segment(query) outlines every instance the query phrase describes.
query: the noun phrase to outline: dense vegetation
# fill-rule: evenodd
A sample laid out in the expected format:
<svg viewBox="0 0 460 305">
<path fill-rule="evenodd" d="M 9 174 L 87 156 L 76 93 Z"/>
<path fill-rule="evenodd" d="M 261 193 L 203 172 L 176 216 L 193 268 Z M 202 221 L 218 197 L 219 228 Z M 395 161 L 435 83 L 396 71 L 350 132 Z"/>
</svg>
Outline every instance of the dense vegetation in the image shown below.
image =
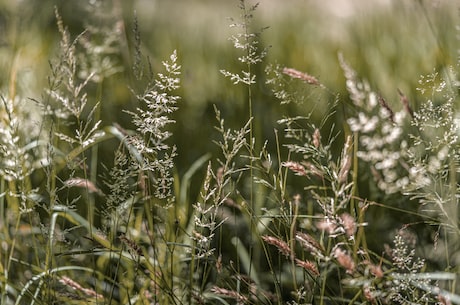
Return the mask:
<svg viewBox="0 0 460 305">
<path fill-rule="evenodd" d="M 460 234 L 458 209 L 460 160 L 458 110 L 459 102 L 457 4 L 453 2 L 395 1 L 358 2 L 340 7 L 293 0 L 290 5 L 269 1 L 151 1 L 112 1 L 67 2 L 1 1 L 0 24 L 4 35 L 0 42 L 3 73 L 0 77 L 0 304 L 460 304 L 459 284 Z"/>
</svg>

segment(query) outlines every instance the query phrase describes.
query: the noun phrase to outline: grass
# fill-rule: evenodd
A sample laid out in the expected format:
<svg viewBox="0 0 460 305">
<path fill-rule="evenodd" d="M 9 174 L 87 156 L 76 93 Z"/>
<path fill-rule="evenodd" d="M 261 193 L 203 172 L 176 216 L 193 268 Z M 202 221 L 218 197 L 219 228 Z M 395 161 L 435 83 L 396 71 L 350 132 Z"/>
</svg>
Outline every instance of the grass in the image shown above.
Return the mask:
<svg viewBox="0 0 460 305">
<path fill-rule="evenodd" d="M 353 41 L 342 48 L 332 42 L 338 33 L 325 28 L 323 49 L 313 46 L 308 56 L 298 55 L 259 22 L 276 6 L 270 2 L 258 4 L 240 0 L 225 38 L 212 36 L 219 46 L 209 59 L 224 56 L 232 58 L 208 76 L 203 61 L 194 66 L 187 51 L 174 49 L 175 40 L 154 31 L 164 43 L 150 54 L 143 42 L 143 10 L 135 14 L 129 27 L 123 20 L 126 4 L 114 1 L 112 8 L 96 1 L 77 9 L 91 13 L 83 29 L 66 25 L 65 9 L 54 8 L 54 31 L 60 36 L 39 93 L 23 87 L 30 79 L 15 60 L 3 82 L 0 109 L 0 304 L 460 304 L 458 277 L 459 244 L 458 187 L 458 60 L 450 55 L 451 32 L 443 35 L 443 19 L 432 11 L 447 13 L 451 3 L 433 9 L 421 2 L 395 5 L 393 20 L 412 21 L 408 9 L 417 9 L 430 30 L 419 46 L 439 50 L 434 60 L 421 48 L 419 57 L 406 50 L 394 54 L 395 40 L 387 34 L 391 31 L 415 44 L 407 30 L 388 23 L 376 44 L 365 47 L 375 34 L 376 12 L 361 18 L 342 19 L 354 30 L 341 33 Z M 191 122 L 204 106 L 197 100 L 212 101 L 219 90 L 191 89 L 191 80 L 229 92 L 228 101 L 236 100 L 234 109 L 223 103 L 206 110 L 201 122 Z M 397 85 L 411 73 L 390 79 L 405 61 L 415 63 L 417 79 Z M 390 68 L 375 59 L 382 48 L 393 63 Z M 2 51 L 16 58 L 24 56 L 17 47 Z M 299 26 L 294 17 L 279 21 L 288 27 Z M 158 4 L 179 14 L 178 3 Z M 187 101 L 197 108 L 187 121 Z M 324 65 L 324 73 L 310 62 L 311 57 Z M 156 60 L 164 48 L 170 50 L 164 60 Z M 10 30 L 12 42 L 23 34 Z M 363 3 L 355 8 L 360 13 L 368 12 Z M 434 70 L 421 64 L 421 58 L 435 66 Z M 307 23 L 304 30 L 319 39 Z M 213 132 L 202 127 L 212 120 Z M 326 60 L 332 51 L 336 61 Z M 119 98 L 131 101 L 119 106 Z M 364 21 L 369 27 L 352 25 Z M 33 6 L 23 12 L 31 15 Z"/>
</svg>

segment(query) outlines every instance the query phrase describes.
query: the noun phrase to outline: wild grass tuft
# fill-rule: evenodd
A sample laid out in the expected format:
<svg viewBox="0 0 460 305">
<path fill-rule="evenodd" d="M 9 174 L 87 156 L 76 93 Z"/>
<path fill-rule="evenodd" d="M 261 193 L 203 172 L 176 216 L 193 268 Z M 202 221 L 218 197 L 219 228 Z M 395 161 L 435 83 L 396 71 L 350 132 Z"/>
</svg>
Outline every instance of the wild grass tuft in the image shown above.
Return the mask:
<svg viewBox="0 0 460 305">
<path fill-rule="evenodd" d="M 268 50 L 262 43 L 266 28 L 254 30 L 259 5 L 239 0 L 240 19 L 230 25 L 236 32 L 229 38 L 238 52 L 241 71 L 220 70 L 234 85 L 243 84 L 247 117 L 231 118 L 226 110 L 214 105 L 215 125 L 212 140 L 218 152 L 211 154 L 206 151 L 185 170 L 178 168 L 177 115 L 187 97 L 181 96 L 181 80 L 188 77 L 178 49 L 162 62 L 145 55 L 137 16 L 128 34 L 118 13 L 101 15 L 97 25 L 89 23 L 84 31 L 75 35 L 57 9 L 53 11 L 60 40 L 56 56 L 50 60 L 48 85 L 38 97 L 24 98 L 16 90 L 0 92 L 0 304 L 25 304 L 460 304 L 458 277 L 459 254 L 458 171 L 458 64 L 420 77 L 418 84 L 419 102 L 415 103 L 401 89 L 395 88 L 396 103 L 380 92 L 375 83 L 362 79 L 341 52 L 336 63 L 342 70 L 347 96 L 335 92 L 323 78 L 280 63 L 266 64 Z M 270 136 L 261 131 L 267 96 L 275 97 L 282 107 L 308 102 L 315 106 L 303 114 L 279 113 Z M 122 122 L 108 122 L 104 112 L 117 109 L 109 100 L 113 78 L 122 78 L 132 104 L 117 114 Z M 313 119 L 317 110 L 324 114 L 320 120 Z"/>
</svg>

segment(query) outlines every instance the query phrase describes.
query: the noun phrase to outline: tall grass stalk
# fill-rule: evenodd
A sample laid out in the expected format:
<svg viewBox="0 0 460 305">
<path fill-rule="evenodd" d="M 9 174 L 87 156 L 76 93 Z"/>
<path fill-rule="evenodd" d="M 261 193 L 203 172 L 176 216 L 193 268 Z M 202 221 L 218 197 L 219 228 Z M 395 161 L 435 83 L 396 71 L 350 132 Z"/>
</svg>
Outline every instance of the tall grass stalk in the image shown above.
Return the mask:
<svg viewBox="0 0 460 305">
<path fill-rule="evenodd" d="M 254 163 L 257 157 L 256 149 L 260 144 L 256 145 L 255 140 L 254 123 L 263 120 L 260 118 L 255 118 L 253 111 L 253 86 L 257 83 L 256 79 L 256 75 L 253 71 L 256 65 L 260 64 L 266 55 L 267 49 L 260 49 L 260 35 L 264 28 L 257 32 L 253 32 L 252 23 L 253 15 L 259 4 L 252 5 L 243 0 L 239 0 L 239 7 L 241 14 L 241 20 L 231 24 L 230 27 L 234 27 L 242 31 L 230 37 L 236 49 L 241 49 L 243 55 L 237 59 L 246 67 L 239 73 L 233 73 L 226 70 L 221 70 L 221 73 L 232 80 L 234 84 L 243 83 L 247 88 L 247 93 L 248 115 L 250 124 L 248 137 L 249 181 L 248 200 L 250 205 L 248 210 L 250 217 L 250 225 L 251 239 L 249 242 L 249 277 L 253 272 L 253 263 L 260 261 L 257 258 L 261 256 L 261 248 L 257 245 L 260 238 L 258 236 L 257 227 L 261 215 L 260 212 L 263 206 L 263 199 L 255 195 L 262 190 L 255 188 L 254 182 L 257 178 L 254 171 L 255 167 Z M 255 270 L 258 270 L 260 266 L 256 263 Z M 244 249 L 241 247 L 241 254 L 244 255 Z M 236 241 L 236 248 L 244 246 L 238 246 L 238 241 Z"/>
</svg>

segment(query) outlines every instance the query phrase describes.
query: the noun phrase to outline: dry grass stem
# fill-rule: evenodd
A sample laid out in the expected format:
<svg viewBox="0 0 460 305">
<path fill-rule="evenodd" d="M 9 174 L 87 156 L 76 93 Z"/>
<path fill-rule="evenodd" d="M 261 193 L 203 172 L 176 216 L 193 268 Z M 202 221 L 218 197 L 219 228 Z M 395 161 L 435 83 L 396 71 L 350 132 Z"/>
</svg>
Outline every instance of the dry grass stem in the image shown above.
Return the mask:
<svg viewBox="0 0 460 305">
<path fill-rule="evenodd" d="M 93 289 L 85 288 L 73 280 L 66 276 L 62 276 L 59 281 L 64 285 L 75 290 L 83 292 L 83 293 L 89 297 L 93 297 L 98 299 L 102 301 L 105 298 L 100 294 L 96 293 Z"/>
<path fill-rule="evenodd" d="M 411 107 L 410 108 L 410 103 L 408 98 L 403 93 L 400 89 L 398 89 L 398 93 L 400 98 L 401 103 L 403 104 L 404 108 L 408 114 L 409 114 L 411 118 L 414 118 L 414 113 Z"/>
<path fill-rule="evenodd" d="M 284 68 L 283 71 L 283 73 L 291 77 L 292 78 L 300 79 L 311 85 L 313 85 L 322 86 L 322 85 L 315 77 L 303 72 L 297 70 L 292 68 Z"/>
<path fill-rule="evenodd" d="M 279 251 L 279 252 L 283 254 L 284 256 L 289 257 L 291 256 L 291 250 L 288 244 L 285 242 L 275 237 L 264 235 L 266 236 L 261 236 L 262 240 L 269 244 L 274 245 Z"/>
<path fill-rule="evenodd" d="M 235 291 L 231 290 L 230 290 L 216 286 L 215 286 L 211 288 L 211 291 L 217 294 L 230 298 L 234 299 L 239 302 L 238 303 L 242 302 L 243 303 L 247 303 L 249 300 L 246 296 L 242 295 Z"/>
<path fill-rule="evenodd" d="M 301 260 L 296 258 L 295 261 L 296 264 L 301 267 L 310 272 L 314 275 L 319 276 L 320 274 L 315 264 L 309 261 L 307 261 Z"/>
<path fill-rule="evenodd" d="M 334 256 L 342 267 L 345 268 L 347 273 L 352 274 L 354 273 L 356 265 L 352 258 L 347 252 L 343 250 L 339 247 L 337 247 L 334 251 Z"/>
</svg>

